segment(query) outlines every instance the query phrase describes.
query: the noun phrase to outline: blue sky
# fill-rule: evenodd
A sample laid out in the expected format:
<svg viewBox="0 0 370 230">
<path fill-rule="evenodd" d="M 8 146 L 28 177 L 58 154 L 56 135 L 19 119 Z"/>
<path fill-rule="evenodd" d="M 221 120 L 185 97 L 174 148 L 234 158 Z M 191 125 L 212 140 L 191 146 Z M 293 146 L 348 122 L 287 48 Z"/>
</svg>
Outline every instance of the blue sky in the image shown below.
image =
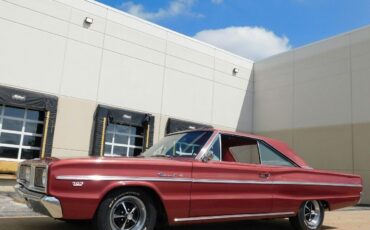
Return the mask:
<svg viewBox="0 0 370 230">
<path fill-rule="evenodd" d="M 370 0 L 364 0 L 156 0 L 133 0 L 129 1 L 123 0 L 98 0 L 103 3 L 123 10 L 189 36 L 195 36 L 199 39 L 232 51 L 233 46 L 241 46 L 243 39 L 253 45 L 255 40 L 267 40 L 277 38 L 275 53 L 270 54 L 266 53 L 253 57 L 253 51 L 247 51 L 238 54 L 249 57 L 247 52 L 251 52 L 251 59 L 259 59 L 280 52 L 307 44 L 370 24 Z M 224 44 L 214 39 L 225 40 L 234 34 L 242 35 L 237 45 Z M 200 36 L 196 34 L 202 31 L 208 31 Z M 260 41 L 256 46 L 265 46 Z M 235 30 L 224 30 L 231 27 Z"/>
</svg>

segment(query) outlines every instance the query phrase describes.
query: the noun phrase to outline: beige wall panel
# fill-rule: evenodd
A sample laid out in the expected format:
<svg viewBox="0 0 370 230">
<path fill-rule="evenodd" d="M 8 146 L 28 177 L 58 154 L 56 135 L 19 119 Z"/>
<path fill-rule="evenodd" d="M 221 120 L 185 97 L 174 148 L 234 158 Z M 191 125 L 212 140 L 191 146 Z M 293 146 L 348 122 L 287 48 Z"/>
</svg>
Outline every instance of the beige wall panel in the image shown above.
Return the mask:
<svg viewBox="0 0 370 230">
<path fill-rule="evenodd" d="M 304 83 L 315 80 L 321 80 L 325 78 L 334 78 L 339 77 L 343 75 L 350 76 L 350 63 L 349 59 L 340 59 L 336 60 L 328 61 L 319 65 L 308 68 L 299 69 L 295 68 L 294 71 L 294 76 L 295 76 L 294 80 L 296 84 Z"/>
<path fill-rule="evenodd" d="M 362 123 L 366 123 L 370 122 L 370 65 L 368 70 L 353 71 L 352 76 L 352 106 L 353 120 L 354 124 Z"/>
<path fill-rule="evenodd" d="M 156 51 L 165 52 L 166 44 L 166 40 L 163 39 L 158 37 L 152 36 L 148 34 L 122 25 L 123 22 L 121 21 L 116 22 L 108 21 L 107 24 L 106 34 L 135 44 L 140 45 L 144 47 L 156 50 Z"/>
<path fill-rule="evenodd" d="M 75 158 L 88 157 L 89 155 L 88 150 L 86 151 L 87 150 L 82 151 L 73 149 L 57 148 L 53 147 L 52 152 L 52 156 L 60 159 Z"/>
<path fill-rule="evenodd" d="M 26 88 L 45 92 L 54 93 L 58 92 L 59 84 L 62 71 L 64 51 L 66 42 L 64 38 L 46 33 L 21 25 L 0 19 L 0 28 L 7 32 L 0 35 L 0 61 L 1 65 L 0 72 L 0 84 L 12 85 L 18 87 Z"/>
<path fill-rule="evenodd" d="M 352 136 L 351 125 L 339 125 L 337 126 L 326 126 L 314 128 L 298 129 L 294 130 L 293 147 L 312 167 L 320 169 L 343 170 L 353 170 L 352 147 Z"/>
<path fill-rule="evenodd" d="M 155 118 L 154 127 L 151 127 L 152 130 L 154 128 L 153 140 L 153 144 L 157 143 L 162 137 L 160 131 L 161 133 L 161 122 L 162 116 L 159 114 L 152 114 Z"/>
<path fill-rule="evenodd" d="M 370 123 L 359 123 L 353 125 L 353 144 L 354 154 L 355 170 L 370 170 L 370 143 L 369 139 L 370 135 Z"/>
<path fill-rule="evenodd" d="M 255 132 L 272 131 L 282 130 L 289 129 L 293 128 L 293 89 L 291 85 L 281 87 L 267 90 L 263 90 L 255 91 L 254 95 L 253 118 L 253 127 Z M 255 82 L 256 88 L 259 82 Z"/>
<path fill-rule="evenodd" d="M 350 35 L 351 53 L 352 57 L 359 56 L 370 53 L 370 26 L 363 28 L 350 33 Z"/>
<path fill-rule="evenodd" d="M 100 68 L 101 54 L 102 50 L 98 48 L 70 40 L 69 39 L 65 56 L 65 61 L 63 74 L 60 93 L 63 95 L 75 97 L 83 99 L 87 99 L 95 101 L 97 98 L 97 93 L 99 78 Z"/>
<path fill-rule="evenodd" d="M 323 51 L 327 57 L 327 62 L 334 61 L 341 59 L 348 59 L 350 55 L 350 36 L 347 34 L 330 39 L 326 40 L 322 42 Z"/>
<path fill-rule="evenodd" d="M 97 106 L 95 102 L 78 100 L 74 98 L 64 97 L 59 97 L 58 103 L 58 107 L 56 123 L 54 136 L 53 149 L 52 156 L 59 155 L 57 156 L 73 157 L 73 152 L 83 152 L 87 156 L 89 152 L 92 129 L 94 114 Z M 62 151 L 61 149 L 67 150 L 71 150 L 71 154 L 67 154 L 66 151 Z"/>
<path fill-rule="evenodd" d="M 370 52 L 364 54 L 359 56 L 355 56 L 351 57 L 351 67 L 352 71 L 364 71 L 369 72 L 370 70 Z"/>
<path fill-rule="evenodd" d="M 273 74 L 276 73 L 282 73 L 291 72 L 293 68 L 293 62 L 294 52 L 286 52 L 273 57 L 269 58 L 256 62 L 253 66 L 253 70 L 255 74 L 254 79 L 255 81 L 264 80 L 264 78 L 266 78 L 270 79 Z"/>
<path fill-rule="evenodd" d="M 269 73 L 263 74 L 259 73 L 258 76 L 259 80 L 255 80 L 254 83 L 254 91 L 263 93 L 263 91 L 267 91 L 277 89 L 283 87 L 292 87 L 293 83 L 293 70 L 292 68 L 288 70 L 287 71 L 274 74 L 273 73 Z"/>
<path fill-rule="evenodd" d="M 231 127 L 224 126 L 216 124 L 212 124 L 213 128 L 226 131 L 236 131 L 236 129 Z"/>
<path fill-rule="evenodd" d="M 166 67 L 186 73 L 203 78 L 210 79 L 208 80 L 213 80 L 214 76 L 214 72 L 213 68 L 207 67 L 179 58 L 169 55 L 167 55 L 166 60 Z"/>
<path fill-rule="evenodd" d="M 0 1 L 0 13 L 1 17 L 11 21 L 17 23 L 35 28 L 55 34 L 63 36 L 66 36 L 68 31 L 68 22 L 55 18 L 51 16 L 47 16 L 23 7 L 4 1 Z M 5 29 L 5 27 L 1 27 L 3 31 L 7 31 L 7 33 L 11 33 L 12 29 Z M 23 37 L 28 38 L 24 33 L 19 36 Z M 39 33 L 41 31 L 36 31 Z"/>
<path fill-rule="evenodd" d="M 332 78 L 325 78 L 295 85 L 294 96 L 294 127 L 297 128 L 314 127 L 349 124 L 351 123 L 351 85 L 350 78 L 346 75 L 337 76 Z"/>
<path fill-rule="evenodd" d="M 270 131 L 262 132 L 264 131 L 258 132 L 255 133 L 258 135 L 265 136 L 274 139 L 279 140 L 287 144 L 292 147 L 293 145 L 293 130 L 281 130 L 277 131 Z"/>
<path fill-rule="evenodd" d="M 165 81 L 163 91 L 163 99 L 162 112 L 163 114 L 181 119 L 209 124 L 211 123 L 212 103 L 212 82 L 204 79 L 168 69 L 166 69 Z"/>
<path fill-rule="evenodd" d="M 105 104 L 118 105 L 118 106 L 139 111 L 155 113 L 160 113 L 163 77 L 163 67 L 114 53 L 106 51 L 103 52 L 103 60 L 101 76 L 99 88 L 98 101 Z"/>
<path fill-rule="evenodd" d="M 119 39 L 110 36 L 106 36 L 105 39 L 104 44 L 104 48 L 111 51 L 119 53 L 123 55 L 126 55 L 130 57 L 145 61 L 151 63 L 164 66 L 165 58 L 165 54 L 161 52 L 138 45 Z"/>
<path fill-rule="evenodd" d="M 159 140 L 164 137 L 166 132 L 166 128 L 167 122 L 170 117 L 168 116 L 163 115 L 159 118 L 161 119 L 157 121 L 158 127 L 159 125 L 158 130 L 158 134 Z"/>
<path fill-rule="evenodd" d="M 355 171 L 355 174 L 357 174 L 361 176 L 363 181 L 364 186 L 363 189 L 363 197 L 361 203 L 362 204 L 370 204 L 370 170 L 365 170 L 367 171 Z"/>
</svg>

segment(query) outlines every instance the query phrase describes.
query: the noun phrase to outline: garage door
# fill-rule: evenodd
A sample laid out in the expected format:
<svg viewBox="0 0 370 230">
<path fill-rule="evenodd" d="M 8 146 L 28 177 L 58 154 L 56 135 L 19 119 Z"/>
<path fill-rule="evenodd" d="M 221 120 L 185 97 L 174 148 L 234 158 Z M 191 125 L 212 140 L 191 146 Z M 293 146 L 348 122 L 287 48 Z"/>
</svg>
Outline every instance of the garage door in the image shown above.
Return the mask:
<svg viewBox="0 0 370 230">
<path fill-rule="evenodd" d="M 34 110 L 15 107 L 10 106 L 0 105 L 0 159 L 14 160 L 29 159 L 36 158 L 40 156 L 41 143 L 43 130 L 44 112 Z"/>
</svg>

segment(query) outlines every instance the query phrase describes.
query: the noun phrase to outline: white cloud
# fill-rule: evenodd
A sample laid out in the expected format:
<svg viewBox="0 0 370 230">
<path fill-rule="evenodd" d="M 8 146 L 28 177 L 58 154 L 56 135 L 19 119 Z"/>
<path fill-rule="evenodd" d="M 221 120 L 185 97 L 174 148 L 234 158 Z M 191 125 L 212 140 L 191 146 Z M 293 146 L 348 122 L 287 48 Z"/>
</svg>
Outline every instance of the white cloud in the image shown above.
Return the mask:
<svg viewBox="0 0 370 230">
<path fill-rule="evenodd" d="M 159 8 L 158 10 L 151 12 L 145 9 L 144 5 L 135 3 L 131 1 L 122 2 L 124 3 L 117 7 L 129 13 L 144 19 L 153 21 L 157 21 L 172 17 L 181 16 L 179 15 L 185 16 L 200 17 L 203 15 L 192 12 L 192 8 L 194 5 L 196 0 L 171 0 L 167 7 L 163 8 Z"/>
<path fill-rule="evenodd" d="M 211 0 L 212 3 L 218 5 L 222 4 L 223 2 L 223 0 Z"/>
<path fill-rule="evenodd" d="M 197 33 L 194 38 L 208 43 L 252 60 L 258 60 L 270 56 L 289 50 L 291 47 L 289 43 L 289 39 L 285 36 L 279 37 L 273 32 L 262 27 L 252 27 L 247 26 L 243 27 L 229 27 L 221 29 L 209 30 L 204 30 Z"/>
</svg>

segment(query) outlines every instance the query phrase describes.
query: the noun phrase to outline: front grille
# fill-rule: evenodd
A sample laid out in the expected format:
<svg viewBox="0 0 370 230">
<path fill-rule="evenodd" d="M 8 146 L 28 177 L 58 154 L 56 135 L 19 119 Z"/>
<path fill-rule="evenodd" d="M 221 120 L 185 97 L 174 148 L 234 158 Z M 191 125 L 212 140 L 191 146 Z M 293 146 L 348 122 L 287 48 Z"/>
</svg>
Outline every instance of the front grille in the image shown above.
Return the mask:
<svg viewBox="0 0 370 230">
<path fill-rule="evenodd" d="M 35 186 L 44 188 L 44 186 L 42 182 L 43 173 L 45 169 L 44 167 L 36 167 L 35 169 L 35 173 L 34 184 Z"/>
</svg>

